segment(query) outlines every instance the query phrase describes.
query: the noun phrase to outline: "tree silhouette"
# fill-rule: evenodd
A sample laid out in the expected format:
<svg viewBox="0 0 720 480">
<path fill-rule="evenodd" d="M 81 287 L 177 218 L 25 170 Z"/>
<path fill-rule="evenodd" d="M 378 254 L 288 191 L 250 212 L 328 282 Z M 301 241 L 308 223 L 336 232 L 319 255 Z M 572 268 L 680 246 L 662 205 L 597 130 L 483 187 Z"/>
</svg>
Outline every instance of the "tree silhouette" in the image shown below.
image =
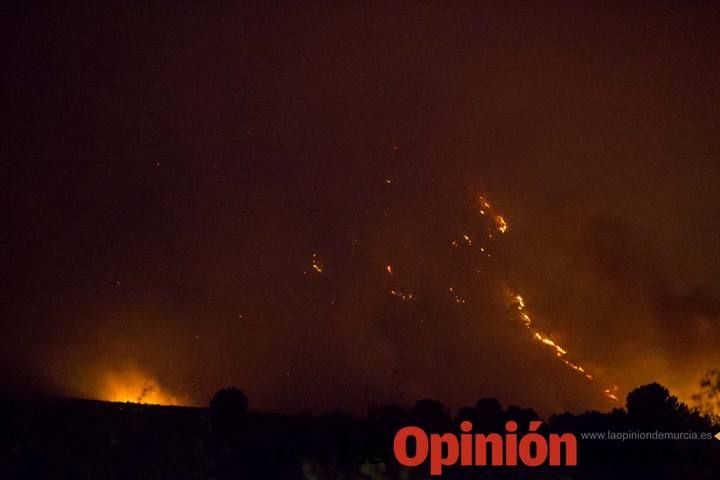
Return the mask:
<svg viewBox="0 0 720 480">
<path fill-rule="evenodd" d="M 440 401 L 429 399 L 418 400 L 412 409 L 411 415 L 417 426 L 422 428 L 429 432 L 443 432 L 448 430 L 452 424 L 448 413 Z"/>
<path fill-rule="evenodd" d="M 483 398 L 478 401 L 474 407 L 464 407 L 459 410 L 458 415 L 458 423 L 468 419 L 474 425 L 474 431 L 485 433 L 496 432 L 501 432 L 504 425 L 504 416 L 501 404 L 494 398 Z"/>
<path fill-rule="evenodd" d="M 520 432 L 526 430 L 529 425 L 530 421 L 537 420 L 540 418 L 532 408 L 523 408 L 513 405 L 509 405 L 506 410 L 504 416 L 506 421 L 512 420 L 518 423 Z"/>
<path fill-rule="evenodd" d="M 643 423 L 656 421 L 669 418 L 680 410 L 680 406 L 677 397 L 670 395 L 667 388 L 657 383 L 652 383 L 636 388 L 628 394 L 626 403 L 628 415 L 632 418 Z"/>
<path fill-rule="evenodd" d="M 215 394 L 210 403 L 210 419 L 213 432 L 221 436 L 227 436 L 235 434 L 240 431 L 249 405 L 248 399 L 242 390 L 235 387 L 228 387 L 220 390 Z"/>
</svg>

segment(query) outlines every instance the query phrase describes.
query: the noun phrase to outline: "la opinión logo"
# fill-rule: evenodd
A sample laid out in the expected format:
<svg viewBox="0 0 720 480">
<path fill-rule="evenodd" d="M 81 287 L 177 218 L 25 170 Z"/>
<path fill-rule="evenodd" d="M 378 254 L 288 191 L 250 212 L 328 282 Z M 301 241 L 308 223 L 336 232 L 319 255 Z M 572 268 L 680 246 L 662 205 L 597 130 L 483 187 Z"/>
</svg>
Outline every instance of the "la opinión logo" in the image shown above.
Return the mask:
<svg viewBox="0 0 720 480">
<path fill-rule="evenodd" d="M 423 429 L 415 426 L 408 426 L 399 430 L 394 437 L 393 450 L 396 460 L 405 467 L 418 467 L 429 459 L 430 475 L 442 475 L 442 468 L 456 465 L 465 466 L 516 466 L 520 464 L 532 467 L 544 465 L 557 466 L 577 466 L 577 440 L 574 434 L 550 434 L 546 437 L 536 431 L 542 426 L 542 421 L 530 421 L 527 433 L 517 434 L 518 426 L 515 421 L 508 421 L 505 425 L 505 433 L 470 433 L 474 427 L 470 421 L 464 421 L 460 424 L 461 434 L 447 433 L 439 434 L 433 433 L 428 435 Z"/>
</svg>

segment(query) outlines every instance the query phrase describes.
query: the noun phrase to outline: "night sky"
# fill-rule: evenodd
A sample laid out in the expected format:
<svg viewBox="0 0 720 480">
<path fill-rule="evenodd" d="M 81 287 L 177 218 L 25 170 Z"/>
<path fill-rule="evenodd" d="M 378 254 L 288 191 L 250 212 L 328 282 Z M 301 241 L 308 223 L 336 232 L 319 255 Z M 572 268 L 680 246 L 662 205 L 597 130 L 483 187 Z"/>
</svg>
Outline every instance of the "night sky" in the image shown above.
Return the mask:
<svg viewBox="0 0 720 480">
<path fill-rule="evenodd" d="M 75 2 L 69 7 L 16 4 L 2 7 L 3 158 L 0 170 L 1 371 L 7 392 L 203 405 L 221 386 L 236 385 L 245 390 L 254 409 L 293 412 L 363 411 L 369 403 L 411 403 L 426 396 L 456 407 L 489 396 L 546 412 L 618 407 L 602 391 L 617 385 L 620 399 L 630 389 L 656 379 L 687 400 L 705 371 L 720 364 L 720 7 L 710 2 L 618 2 L 613 6 L 576 2 L 487 3 L 401 2 L 388 5 L 276 2 L 154 2 L 152 7 L 112 2 Z M 567 354 L 532 336 L 537 332 Z"/>
</svg>

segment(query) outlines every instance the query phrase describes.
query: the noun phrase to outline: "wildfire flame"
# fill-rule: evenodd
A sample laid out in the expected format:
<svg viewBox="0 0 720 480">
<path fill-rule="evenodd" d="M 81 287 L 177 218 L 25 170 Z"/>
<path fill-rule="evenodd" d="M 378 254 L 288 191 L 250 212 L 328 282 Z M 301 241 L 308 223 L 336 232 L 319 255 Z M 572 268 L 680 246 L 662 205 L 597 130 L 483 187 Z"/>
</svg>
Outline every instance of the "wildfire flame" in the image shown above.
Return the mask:
<svg viewBox="0 0 720 480">
<path fill-rule="evenodd" d="M 550 334 L 544 333 L 535 327 L 532 319 L 526 309 L 526 303 L 523 297 L 518 293 L 508 289 L 507 295 L 509 304 L 514 318 L 521 322 L 525 327 L 531 331 L 534 340 L 553 350 L 557 359 L 574 371 L 582 375 L 589 381 L 594 381 L 594 376 L 585 367 L 570 360 L 567 348 L 557 343 Z M 477 208 L 481 216 L 487 216 L 492 219 L 496 231 L 502 234 L 508 233 L 509 225 L 503 216 L 497 213 L 486 197 L 482 195 L 478 197 Z M 614 385 L 604 385 L 602 392 L 605 397 L 614 402 L 618 402 L 618 387 Z M 465 235 L 465 240 L 470 244 L 469 239 Z M 492 233 L 487 236 L 492 239 Z"/>
<path fill-rule="evenodd" d="M 322 267 L 318 261 L 317 254 L 313 253 L 312 263 L 312 267 L 314 271 L 318 273 L 322 273 L 323 272 L 323 268 Z"/>
<path fill-rule="evenodd" d="M 508 299 L 510 304 L 511 310 L 514 314 L 515 318 L 522 322 L 522 324 L 532 332 L 533 339 L 554 350 L 557 359 L 568 367 L 582 375 L 589 381 L 593 381 L 594 377 L 592 373 L 588 372 L 584 367 L 568 359 L 568 350 L 560 345 L 547 334 L 537 329 L 534 325 L 532 319 L 526 310 L 526 303 L 523 297 L 512 290 L 508 290 Z M 614 402 L 619 402 L 617 395 L 618 389 L 617 385 L 610 385 L 603 387 L 603 395 L 610 400 Z"/>
<path fill-rule="evenodd" d="M 486 215 L 490 216 L 493 220 L 495 225 L 496 230 L 502 234 L 506 233 L 509 229 L 509 225 L 503 216 L 497 213 L 494 208 L 485 197 L 481 195 L 478 199 L 478 210 L 480 214 L 484 216 Z"/>
<path fill-rule="evenodd" d="M 547 335 L 534 327 L 531 317 L 525 310 L 526 304 L 522 296 L 509 290 L 508 291 L 508 296 L 512 309 L 517 317 L 523 324 L 527 328 L 531 330 L 532 334 L 532 338 L 553 349 L 558 359 L 568 367 L 581 374 L 588 380 L 593 380 L 595 377 L 582 366 L 567 359 L 568 351 Z M 616 394 L 618 390 L 618 386 L 612 385 L 603 390 L 603 394 L 608 398 L 614 401 L 618 401 Z"/>
<path fill-rule="evenodd" d="M 392 289 L 391 288 L 390 293 L 390 294 L 401 299 L 403 301 L 412 301 L 416 298 L 415 297 L 413 293 L 406 293 Z"/>
<path fill-rule="evenodd" d="M 95 398 L 112 402 L 128 402 L 142 404 L 173 405 L 189 405 L 187 399 L 176 396 L 166 391 L 154 377 L 138 369 L 129 369 L 121 371 L 112 371 L 105 374 L 101 383 L 100 390 Z"/>
<path fill-rule="evenodd" d="M 518 293 L 508 289 L 506 301 L 513 317 L 520 322 L 531 332 L 531 338 L 543 346 L 553 351 L 556 358 L 566 366 L 583 377 L 588 381 L 595 381 L 595 376 L 585 367 L 570 359 L 571 356 L 566 346 L 560 345 L 553 335 L 544 332 L 537 328 L 527 310 L 525 299 Z M 509 225 L 506 219 L 498 213 L 485 196 L 479 195 L 475 207 L 480 215 L 488 219 L 491 223 L 492 227 L 488 230 L 486 235 L 488 240 L 493 240 L 493 233 L 506 234 L 509 230 Z M 483 242 L 474 240 L 468 233 L 461 233 L 458 238 L 451 240 L 450 245 L 456 249 L 463 244 L 468 248 L 477 248 L 487 257 L 491 256 L 481 244 Z M 605 384 L 602 387 L 602 393 L 605 397 L 613 402 L 618 402 L 618 386 Z M 466 299 L 460 296 L 453 285 L 447 288 L 455 304 L 467 304 Z M 397 290 L 391 289 L 390 294 L 404 301 L 413 300 L 415 295 L 401 292 Z M 385 269 L 390 275 L 395 274 L 392 267 L 389 263 Z"/>
<path fill-rule="evenodd" d="M 466 300 L 458 295 L 454 287 L 449 287 L 449 291 L 450 293 L 453 297 L 456 304 L 465 304 Z"/>
</svg>

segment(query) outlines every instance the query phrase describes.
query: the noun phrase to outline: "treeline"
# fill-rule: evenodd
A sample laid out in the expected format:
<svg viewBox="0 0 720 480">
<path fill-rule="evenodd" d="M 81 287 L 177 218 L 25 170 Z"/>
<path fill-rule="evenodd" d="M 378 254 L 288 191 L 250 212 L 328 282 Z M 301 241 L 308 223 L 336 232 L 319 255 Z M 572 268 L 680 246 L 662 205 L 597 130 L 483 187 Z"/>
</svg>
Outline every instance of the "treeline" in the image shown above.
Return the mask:
<svg viewBox="0 0 720 480">
<path fill-rule="evenodd" d="M 434 399 L 421 400 L 411 407 L 389 405 L 372 409 L 365 419 L 339 414 L 321 416 L 264 414 L 250 411 L 247 396 L 235 387 L 218 391 L 208 408 L 167 407 L 72 400 L 4 401 L 0 407 L 0 478 L 116 479 L 141 478 L 164 479 L 426 479 L 429 473 L 427 463 L 411 469 L 401 466 L 394 459 L 392 441 L 397 431 L 406 426 L 417 426 L 429 433 L 459 433 L 462 421 L 471 421 L 474 433 L 504 432 L 508 421 L 516 422 L 522 435 L 532 421 L 541 420 L 532 409 L 501 405 L 496 399 L 484 399 L 453 412 Z M 619 478 L 716 478 L 720 470 L 720 441 L 714 439 L 682 440 L 608 440 L 583 438 L 589 433 L 682 432 L 711 435 L 720 430 L 708 417 L 688 408 L 657 383 L 639 387 L 628 395 L 625 407 L 607 413 L 557 414 L 543 420 L 539 433 L 574 433 L 577 438 L 578 466 L 500 467 L 450 467 L 443 469 L 443 478 L 463 479 L 490 478 Z"/>
</svg>

